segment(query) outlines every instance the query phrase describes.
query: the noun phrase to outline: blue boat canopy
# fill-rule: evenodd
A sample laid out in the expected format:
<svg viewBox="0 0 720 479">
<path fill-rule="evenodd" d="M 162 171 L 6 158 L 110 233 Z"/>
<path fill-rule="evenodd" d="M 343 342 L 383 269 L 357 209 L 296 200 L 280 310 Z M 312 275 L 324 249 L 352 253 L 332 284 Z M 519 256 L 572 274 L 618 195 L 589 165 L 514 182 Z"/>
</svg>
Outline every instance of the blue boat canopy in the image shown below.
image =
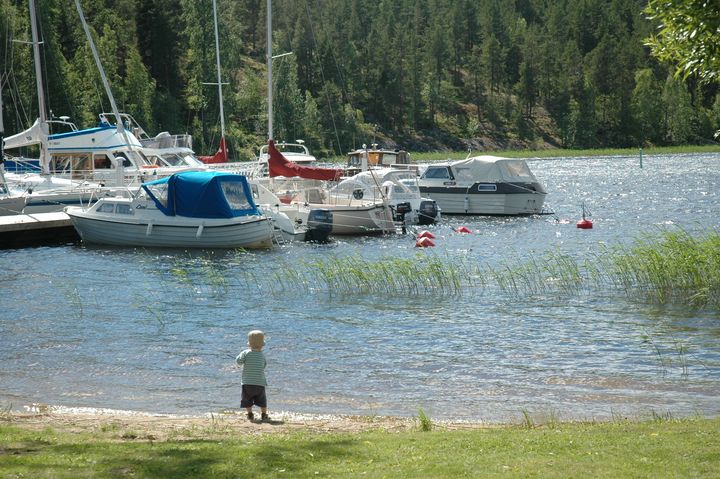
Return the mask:
<svg viewBox="0 0 720 479">
<path fill-rule="evenodd" d="M 203 171 L 177 173 L 155 181 L 144 183 L 142 187 L 163 213 L 169 216 L 183 216 L 197 218 L 228 218 L 261 214 L 254 203 L 249 185 L 245 176 L 231 173 Z"/>
</svg>

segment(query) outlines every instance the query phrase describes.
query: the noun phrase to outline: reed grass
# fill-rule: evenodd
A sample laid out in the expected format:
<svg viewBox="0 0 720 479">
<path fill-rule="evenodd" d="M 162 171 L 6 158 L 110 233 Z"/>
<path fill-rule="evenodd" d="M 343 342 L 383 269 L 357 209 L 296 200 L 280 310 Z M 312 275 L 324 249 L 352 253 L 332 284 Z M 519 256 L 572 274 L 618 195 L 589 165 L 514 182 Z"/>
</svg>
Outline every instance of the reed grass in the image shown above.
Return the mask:
<svg viewBox="0 0 720 479">
<path fill-rule="evenodd" d="M 712 231 L 695 238 L 683 230 L 671 231 L 667 230 L 660 233 L 659 237 L 646 236 L 637 240 L 628 247 L 617 247 L 609 252 L 606 262 L 609 274 L 629 297 L 642 297 L 658 304 L 681 303 L 695 307 L 720 306 L 720 233 Z"/>
<path fill-rule="evenodd" d="M 335 256 L 304 263 L 304 271 L 295 270 L 291 267 L 282 269 L 284 276 L 292 278 L 291 284 L 303 286 L 306 291 L 325 291 L 332 295 L 347 294 L 415 295 L 432 293 L 436 294 L 457 295 L 462 293 L 464 287 L 475 283 L 478 275 L 472 274 L 465 263 L 455 260 L 451 262 L 446 258 L 430 255 L 418 254 L 410 258 L 384 257 L 377 260 L 368 260 L 356 255 L 344 257 Z M 283 289 L 286 284 L 286 277 L 278 282 Z"/>
<path fill-rule="evenodd" d="M 681 230 L 667 230 L 655 235 L 646 235 L 627 246 L 606 247 L 594 254 L 580 259 L 570 254 L 556 251 L 526 260 L 507 261 L 492 265 L 476 263 L 462 257 L 448 257 L 423 251 L 408 258 L 387 257 L 371 260 L 358 255 L 325 257 L 301 263 L 282 262 L 269 274 L 259 278 L 249 267 L 239 276 L 240 286 L 251 287 L 270 293 L 286 293 L 344 295 L 415 295 L 438 294 L 456 296 L 495 286 L 507 294 L 520 297 L 551 294 L 574 295 L 605 289 L 619 291 L 631 298 L 659 304 L 681 304 L 697 307 L 720 307 L 720 233 L 713 231 L 694 237 Z M 227 293 L 229 286 L 221 270 L 210 268 L 204 274 L 214 289 Z"/>
</svg>

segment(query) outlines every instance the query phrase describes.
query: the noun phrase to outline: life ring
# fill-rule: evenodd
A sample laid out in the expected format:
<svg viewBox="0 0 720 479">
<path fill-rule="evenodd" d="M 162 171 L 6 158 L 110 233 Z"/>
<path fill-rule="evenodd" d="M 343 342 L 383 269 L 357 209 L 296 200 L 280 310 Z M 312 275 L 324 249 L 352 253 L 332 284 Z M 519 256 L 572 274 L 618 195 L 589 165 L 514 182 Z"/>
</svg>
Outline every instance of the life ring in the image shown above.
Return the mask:
<svg viewBox="0 0 720 479">
<path fill-rule="evenodd" d="M 364 194 L 363 190 L 361 189 L 355 189 L 352 194 L 354 199 L 359 200 L 360 200 L 363 198 Z"/>
</svg>

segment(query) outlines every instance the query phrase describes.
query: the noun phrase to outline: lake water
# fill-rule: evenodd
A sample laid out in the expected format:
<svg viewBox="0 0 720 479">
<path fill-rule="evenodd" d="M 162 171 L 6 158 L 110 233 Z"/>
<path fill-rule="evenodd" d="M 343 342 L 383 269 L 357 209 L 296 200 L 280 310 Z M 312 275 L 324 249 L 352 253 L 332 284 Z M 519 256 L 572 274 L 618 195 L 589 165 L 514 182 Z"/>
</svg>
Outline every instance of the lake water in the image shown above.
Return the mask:
<svg viewBox="0 0 720 479">
<path fill-rule="evenodd" d="M 349 255 L 365 259 L 434 257 L 490 269 L 556 252 L 590 260 L 606 245 L 627 244 L 641 235 L 669 227 L 698 232 L 718 229 L 720 208 L 720 154 L 645 156 L 642 170 L 637 157 L 533 160 L 529 166 L 549 190 L 547 201 L 557 215 L 520 218 L 448 217 L 434 227 L 436 248 L 418 249 L 412 235 L 340 239 L 328 245 L 295 244 L 260 252 L 143 250 L 72 245 L 0 251 L 0 407 L 19 409 L 32 403 L 195 415 L 239 407 L 240 375 L 233 358 L 245 347 L 247 331 L 258 328 L 266 331 L 270 408 L 278 411 L 416 416 L 420 408 L 433 419 L 500 421 L 517 420 L 523 413 L 560 418 L 600 418 L 643 414 L 716 415 L 720 412 L 720 311 L 648 304 L 608 288 L 590 288 L 579 293 L 513 294 L 492 286 L 469 285 L 459 294 L 431 292 L 376 294 L 339 294 L 319 286 L 278 287 L 274 279 L 308 267 L 308 262 Z M 592 214 L 594 230 L 576 229 L 583 201 Z M 456 234 L 453 228 L 463 225 L 472 229 L 472 234 Z"/>
</svg>

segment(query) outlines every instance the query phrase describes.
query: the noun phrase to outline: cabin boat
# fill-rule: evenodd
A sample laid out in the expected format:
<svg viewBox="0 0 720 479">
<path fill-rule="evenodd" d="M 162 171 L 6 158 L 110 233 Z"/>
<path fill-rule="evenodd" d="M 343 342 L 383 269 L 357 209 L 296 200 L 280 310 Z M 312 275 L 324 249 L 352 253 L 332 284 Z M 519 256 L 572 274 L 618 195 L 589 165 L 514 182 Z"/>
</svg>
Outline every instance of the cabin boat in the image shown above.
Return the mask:
<svg viewBox="0 0 720 479">
<path fill-rule="evenodd" d="M 408 151 L 397 149 L 394 150 L 379 148 L 377 144 L 373 144 L 369 149 L 365 145 L 360 149 L 352 151 L 347 155 L 346 176 L 352 176 L 360 172 L 373 168 L 417 169 L 416 165 L 412 163 Z"/>
<path fill-rule="evenodd" d="M 255 204 L 247 180 L 244 176 L 227 173 L 201 171 L 176 173 L 170 176 L 143 184 L 136 194 L 131 197 L 101 198 L 89 208 L 75 207 L 65 208 L 83 242 L 122 246 L 200 248 L 268 248 L 272 246 L 273 226 L 271 219 L 260 211 Z"/>
<path fill-rule="evenodd" d="M 547 190 L 532 173 L 526 161 L 521 159 L 512 159 L 490 156 L 479 156 L 462 160 L 429 164 L 418 180 L 420 192 L 436 201 L 443 214 L 484 215 L 529 215 L 542 213 Z"/>
</svg>

